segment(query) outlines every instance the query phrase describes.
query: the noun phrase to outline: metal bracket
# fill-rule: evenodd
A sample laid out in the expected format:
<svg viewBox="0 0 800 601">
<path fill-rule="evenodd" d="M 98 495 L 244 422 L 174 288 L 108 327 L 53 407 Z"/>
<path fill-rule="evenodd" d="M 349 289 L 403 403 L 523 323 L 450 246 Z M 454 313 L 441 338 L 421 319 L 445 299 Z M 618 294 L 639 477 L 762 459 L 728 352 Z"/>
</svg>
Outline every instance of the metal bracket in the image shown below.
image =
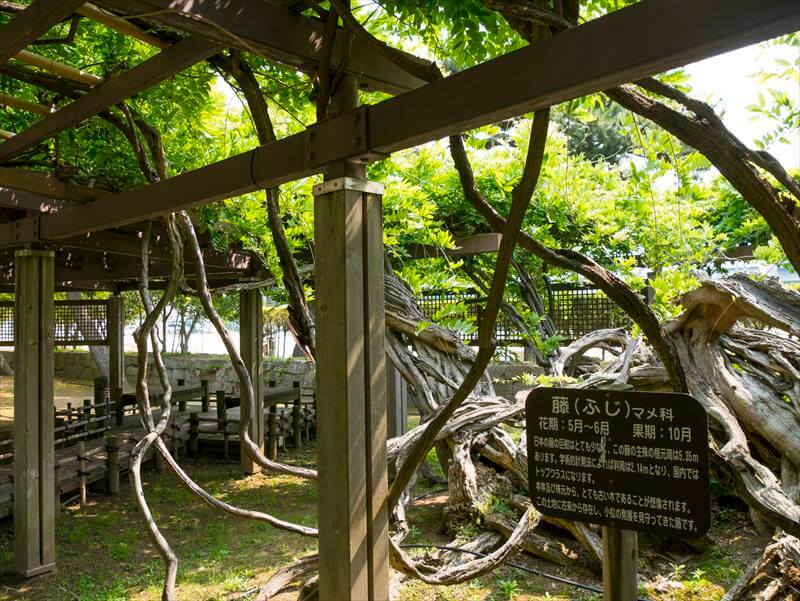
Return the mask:
<svg viewBox="0 0 800 601">
<path fill-rule="evenodd" d="M 35 242 L 40 240 L 40 217 L 32 217 L 11 222 L 12 228 L 12 235 L 14 242 L 23 243 Z"/>
<path fill-rule="evenodd" d="M 341 177 L 336 179 L 323 182 L 313 187 L 313 196 L 318 196 L 341 190 L 359 191 L 367 194 L 382 195 L 384 191 L 384 187 L 381 183 L 348 177 Z"/>
<path fill-rule="evenodd" d="M 317 168 L 336 161 L 349 160 L 355 160 L 366 162 L 385 157 L 386 155 L 371 151 L 370 146 L 368 126 L 369 120 L 369 106 L 362 106 L 343 115 L 311 126 L 305 131 L 304 159 L 306 168 Z"/>
</svg>

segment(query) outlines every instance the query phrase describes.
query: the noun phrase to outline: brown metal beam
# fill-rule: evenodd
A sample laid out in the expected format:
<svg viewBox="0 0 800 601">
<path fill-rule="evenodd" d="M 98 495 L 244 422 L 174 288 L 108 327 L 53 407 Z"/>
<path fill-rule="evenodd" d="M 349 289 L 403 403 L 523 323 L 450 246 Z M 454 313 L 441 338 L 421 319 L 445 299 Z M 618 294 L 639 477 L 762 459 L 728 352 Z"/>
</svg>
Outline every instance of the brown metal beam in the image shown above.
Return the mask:
<svg viewBox="0 0 800 601">
<path fill-rule="evenodd" d="M 313 72 L 320 60 L 323 22 L 259 0 L 156 0 L 101 0 L 99 4 L 123 13 L 138 14 L 153 13 L 147 18 L 241 50 L 253 51 L 306 72 Z M 422 86 L 425 82 L 411 75 L 369 47 L 357 37 L 350 41 L 349 56 L 345 68 L 347 72 L 358 77 L 362 85 L 394 94 L 400 93 Z M 344 35 L 337 35 L 330 66 L 335 69 L 346 55 Z"/>
<path fill-rule="evenodd" d="M 35 123 L 6 142 L 0 145 L 0 161 L 8 159 L 73 126 L 111 106 L 163 81 L 218 52 L 222 48 L 219 44 L 201 38 L 189 37 L 180 41 L 121 75 L 94 88 L 88 93 L 47 117 Z"/>
<path fill-rule="evenodd" d="M 359 158 L 365 160 L 632 81 L 700 59 L 794 31 L 800 21 L 800 5 L 794 0 L 740 0 L 733 2 L 726 0 L 645 0 L 571 30 L 386 101 L 331 119 L 303 132 L 190 172 L 95 203 L 91 209 L 66 209 L 58 213 L 0 226 L 0 246 L 10 246 L 26 240 L 59 239 L 145 220 L 170 212 L 276 185 L 324 171 L 330 162 Z"/>
<path fill-rule="evenodd" d="M 57 23 L 66 18 L 76 9 L 83 4 L 85 0 L 35 0 L 20 13 L 15 16 L 13 20 L 0 29 L 0 65 L 5 63 Z"/>
</svg>

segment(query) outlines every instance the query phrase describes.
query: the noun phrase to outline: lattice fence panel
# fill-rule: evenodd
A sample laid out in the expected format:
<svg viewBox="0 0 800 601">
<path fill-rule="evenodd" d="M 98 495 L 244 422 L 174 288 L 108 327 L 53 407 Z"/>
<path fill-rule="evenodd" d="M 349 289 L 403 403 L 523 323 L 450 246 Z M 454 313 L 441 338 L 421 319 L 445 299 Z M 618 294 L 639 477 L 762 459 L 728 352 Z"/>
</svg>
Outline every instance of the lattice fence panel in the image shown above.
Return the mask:
<svg viewBox="0 0 800 601">
<path fill-rule="evenodd" d="M 0 345 L 5 346 L 9 346 L 13 345 L 14 333 L 14 302 L 0 302 Z"/>
<path fill-rule="evenodd" d="M 54 302 L 54 336 L 56 345 L 108 345 L 108 300 L 59 300 Z M 14 302 L 1 302 L 0 307 L 0 346 L 14 346 Z"/>
<path fill-rule="evenodd" d="M 462 292 L 427 292 L 419 300 L 420 307 L 425 316 L 432 320 L 436 314 L 454 304 L 461 303 L 465 304 L 467 316 L 478 326 L 481 322 L 485 300 L 476 291 L 464 291 Z M 516 326 L 501 312 L 497 320 L 495 330 L 495 337 L 499 344 L 512 345 L 525 344 L 522 334 Z M 470 334 L 460 333 L 460 337 L 466 344 L 477 344 L 477 332 Z"/>
<path fill-rule="evenodd" d="M 548 298 L 549 304 L 548 311 L 558 334 L 571 341 L 596 330 L 630 325 L 630 320 L 619 307 L 598 288 L 565 284 L 554 284 L 548 287 Z"/>
</svg>

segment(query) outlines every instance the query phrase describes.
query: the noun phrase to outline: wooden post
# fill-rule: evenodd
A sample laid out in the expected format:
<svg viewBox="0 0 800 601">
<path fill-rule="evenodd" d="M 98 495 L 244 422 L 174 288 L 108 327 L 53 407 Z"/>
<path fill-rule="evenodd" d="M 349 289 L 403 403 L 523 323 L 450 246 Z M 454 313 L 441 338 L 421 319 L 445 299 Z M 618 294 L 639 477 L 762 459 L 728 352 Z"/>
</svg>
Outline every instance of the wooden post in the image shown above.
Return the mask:
<svg viewBox="0 0 800 601">
<path fill-rule="evenodd" d="M 173 449 L 172 453 L 173 457 L 177 460 L 179 456 L 179 436 L 180 426 L 174 421 L 171 422 L 170 427 L 172 434 Z"/>
<path fill-rule="evenodd" d="M 106 452 L 107 456 L 106 461 L 107 474 L 108 492 L 111 495 L 117 495 L 119 492 L 119 440 L 117 434 L 108 434 L 106 437 Z"/>
<path fill-rule="evenodd" d="M 301 399 L 299 398 L 294 401 L 292 411 L 292 425 L 293 445 L 295 449 L 300 449 L 302 446 L 302 431 L 303 427 L 302 420 L 302 412 Z"/>
<path fill-rule="evenodd" d="M 268 450 L 267 455 L 270 460 L 275 460 L 277 456 L 278 446 L 277 408 L 277 405 L 271 404 L 269 407 L 267 420 L 268 432 Z"/>
<path fill-rule="evenodd" d="M 81 418 L 84 423 L 83 431 L 85 437 L 88 437 L 92 425 L 90 421 L 92 413 L 92 400 L 88 399 L 83 399 L 83 409 L 81 414 Z"/>
<path fill-rule="evenodd" d="M 61 500 L 60 477 L 60 471 L 61 467 L 59 461 L 54 459 L 54 511 L 55 515 L 59 515 L 61 511 Z"/>
<path fill-rule="evenodd" d="M 392 438 L 400 436 L 406 432 L 407 424 L 407 392 L 406 383 L 399 372 L 387 357 L 386 362 L 387 405 L 388 427 L 388 437 Z"/>
<path fill-rule="evenodd" d="M 209 381 L 204 379 L 205 380 L 201 380 L 201 386 L 203 389 L 201 404 L 201 411 L 204 413 L 210 411 L 210 402 Z"/>
<path fill-rule="evenodd" d="M 217 426 L 218 432 L 224 431 L 226 419 L 226 392 L 223 390 L 217 390 L 215 399 L 217 416 Z"/>
<path fill-rule="evenodd" d="M 200 413 L 196 411 L 190 412 L 189 421 L 190 447 L 189 450 L 191 457 L 196 458 L 199 456 L 199 437 Z"/>
<path fill-rule="evenodd" d="M 319 597 L 325 601 L 388 600 L 388 540 L 386 442 L 386 404 L 383 283 L 384 255 L 382 235 L 381 185 L 365 181 L 365 168 L 359 163 L 342 163 L 330 166 L 329 180 L 314 187 L 317 354 L 316 372 L 318 401 L 318 442 Z M 334 111 L 343 114 L 357 106 L 357 82 L 349 75 L 340 80 L 334 99 Z"/>
<path fill-rule="evenodd" d="M 124 410 L 122 402 L 124 367 L 124 360 L 123 301 L 119 293 L 115 292 L 109 300 L 108 309 L 108 329 L 109 367 L 108 386 L 110 394 L 110 400 L 115 408 L 116 425 L 121 426 L 123 422 Z"/>
<path fill-rule="evenodd" d="M 78 469 L 79 482 L 80 502 L 80 507 L 85 507 L 87 504 L 88 491 L 87 490 L 87 472 L 86 449 L 84 440 L 77 443 L 77 457 L 79 466 Z"/>
<path fill-rule="evenodd" d="M 255 406 L 254 412 L 249 418 L 249 429 L 250 437 L 263 452 L 264 448 L 263 403 L 263 385 L 262 381 L 263 359 L 262 349 L 263 343 L 263 327 L 262 296 L 259 289 L 240 290 L 240 346 L 242 359 L 249 372 L 253 387 Z M 243 472 L 250 474 L 258 473 L 261 469 L 259 465 L 249 457 L 245 449 L 244 443 L 240 440 L 240 464 Z"/>
<path fill-rule="evenodd" d="M 50 251 L 20 250 L 15 253 L 15 309 L 14 332 L 15 346 L 14 411 L 14 531 L 15 567 L 19 574 L 28 577 L 55 570 L 55 529 L 53 356 L 54 334 L 54 253 Z"/>
<path fill-rule="evenodd" d="M 637 569 L 638 565 L 638 551 L 637 532 L 607 527 L 602 527 L 603 549 L 603 601 L 637 601 L 638 595 Z"/>
</svg>

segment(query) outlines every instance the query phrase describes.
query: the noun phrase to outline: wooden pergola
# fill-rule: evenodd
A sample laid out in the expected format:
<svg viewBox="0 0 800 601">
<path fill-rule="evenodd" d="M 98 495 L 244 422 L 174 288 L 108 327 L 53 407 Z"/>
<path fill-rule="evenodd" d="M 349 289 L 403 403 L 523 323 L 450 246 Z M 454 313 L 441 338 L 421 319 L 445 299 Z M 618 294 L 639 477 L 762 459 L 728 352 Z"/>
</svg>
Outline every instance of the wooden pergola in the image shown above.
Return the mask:
<svg viewBox="0 0 800 601">
<path fill-rule="evenodd" d="M 52 449 L 52 292 L 58 288 L 119 290 L 136 284 L 139 233 L 144 223 L 162 215 L 317 174 L 326 177 L 314 190 L 316 263 L 320 598 L 327 600 L 388 599 L 388 538 L 386 450 L 387 425 L 383 317 L 383 261 L 380 184 L 366 181 L 364 165 L 396 151 L 629 82 L 799 29 L 800 9 L 797 0 L 643 0 L 638 3 L 461 72 L 427 84 L 355 36 L 348 53 L 337 38 L 330 64 L 334 70 L 347 54 L 345 78 L 336 93 L 337 115 L 304 131 L 201 168 L 153 184 L 115 193 L 77 186 L 45 174 L 0 167 L 0 285 L 13 286 L 17 305 L 15 411 L 17 433 L 35 433 L 18 462 L 15 517 L 17 567 L 26 576 L 55 568 Z M 310 73 L 319 68 L 323 22 L 301 14 L 307 3 L 294 0 L 99 0 L 96 7 L 79 0 L 34 0 L 0 31 L 0 76 L 11 77 L 3 65 L 13 58 L 37 66 L 36 53 L 25 48 L 56 24 L 76 13 L 159 48 L 159 54 L 104 82 L 61 64 L 60 77 L 81 78 L 88 91 L 55 112 L 17 105 L 43 116 L 23 132 L 4 132 L 0 150 L 0 164 L 228 47 L 257 54 Z M 206 248 L 210 277 L 222 280 L 255 275 L 239 252 L 222 253 Z M 382 90 L 395 96 L 374 105 L 358 106 L 358 89 Z M 155 22 L 167 35 L 155 35 L 142 27 Z M 166 277 L 167 262 L 155 262 L 153 272 Z M 249 365 L 257 375 L 259 359 L 250 356 Z"/>
</svg>

